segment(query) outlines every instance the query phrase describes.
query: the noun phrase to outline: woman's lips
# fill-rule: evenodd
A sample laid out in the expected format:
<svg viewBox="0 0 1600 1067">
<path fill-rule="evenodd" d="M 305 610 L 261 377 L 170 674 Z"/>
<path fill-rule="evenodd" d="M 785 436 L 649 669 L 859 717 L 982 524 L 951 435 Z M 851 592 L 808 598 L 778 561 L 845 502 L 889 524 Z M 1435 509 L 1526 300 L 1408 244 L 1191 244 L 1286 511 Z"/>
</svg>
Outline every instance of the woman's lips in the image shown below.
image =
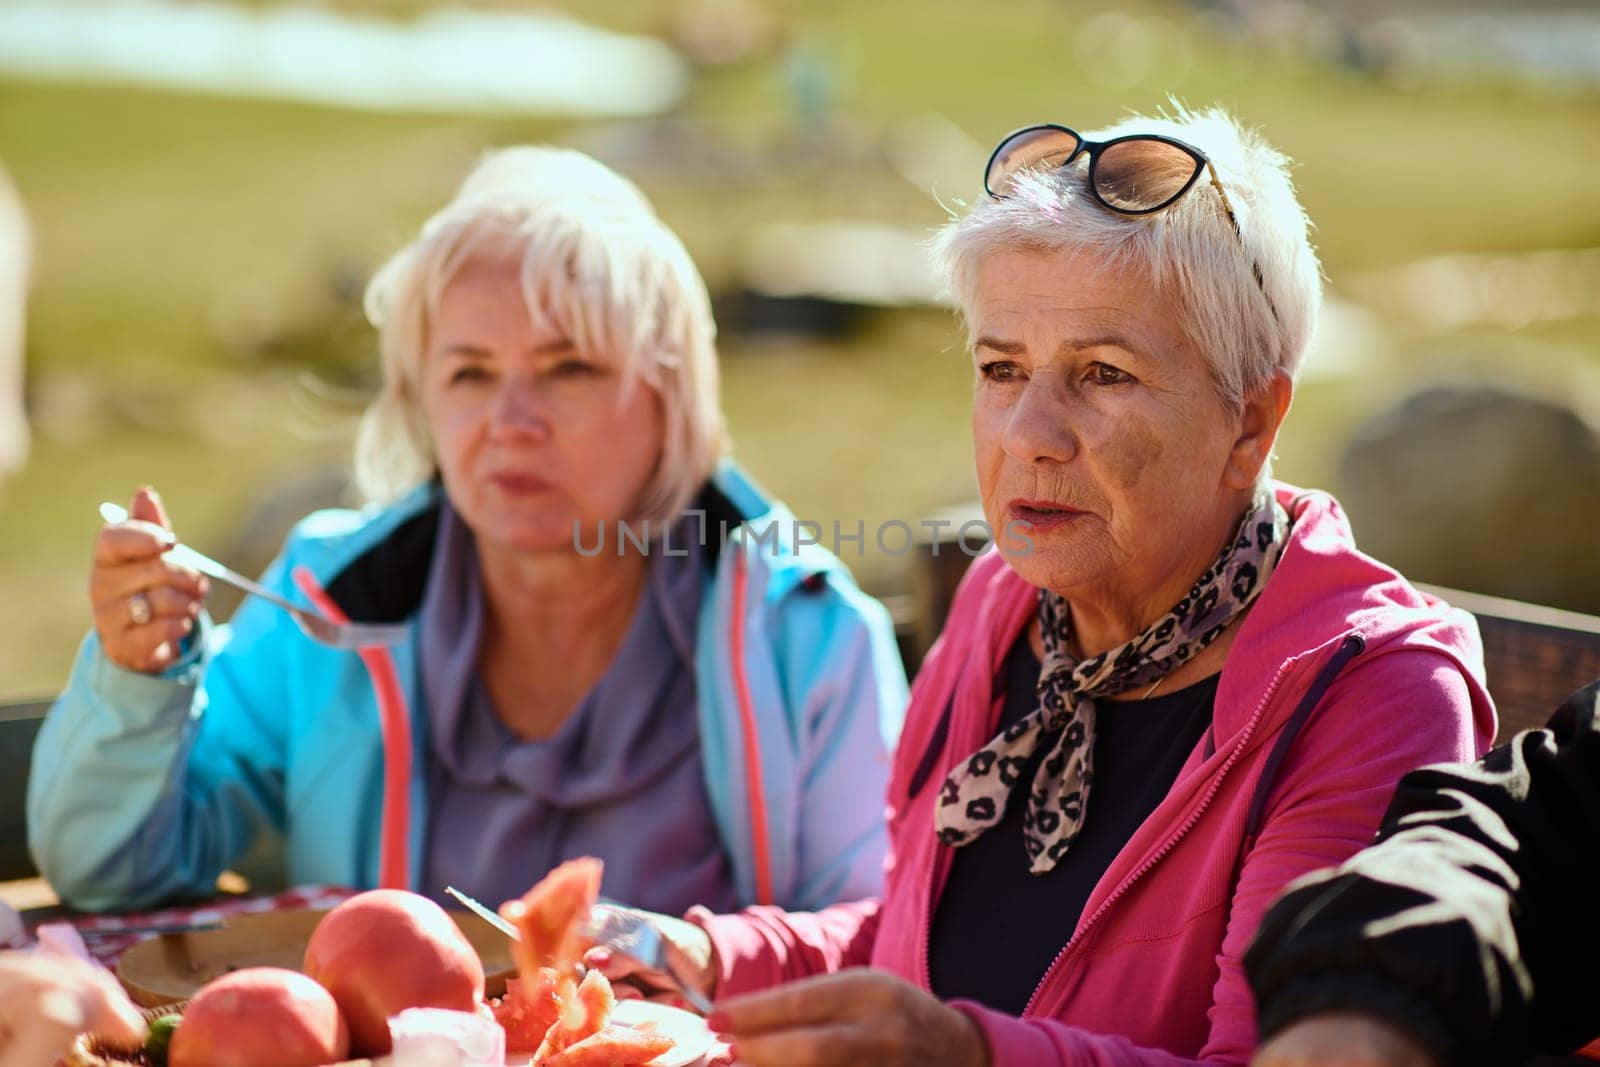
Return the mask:
<svg viewBox="0 0 1600 1067">
<path fill-rule="evenodd" d="M 1026 524 L 1034 531 L 1046 531 L 1064 526 L 1087 513 L 1080 510 L 1050 501 L 1016 499 L 1007 504 L 1009 521 Z"/>
<path fill-rule="evenodd" d="M 532 473 L 505 471 L 491 475 L 490 482 L 504 492 L 520 495 L 540 493 L 553 488 L 552 482 Z"/>
</svg>

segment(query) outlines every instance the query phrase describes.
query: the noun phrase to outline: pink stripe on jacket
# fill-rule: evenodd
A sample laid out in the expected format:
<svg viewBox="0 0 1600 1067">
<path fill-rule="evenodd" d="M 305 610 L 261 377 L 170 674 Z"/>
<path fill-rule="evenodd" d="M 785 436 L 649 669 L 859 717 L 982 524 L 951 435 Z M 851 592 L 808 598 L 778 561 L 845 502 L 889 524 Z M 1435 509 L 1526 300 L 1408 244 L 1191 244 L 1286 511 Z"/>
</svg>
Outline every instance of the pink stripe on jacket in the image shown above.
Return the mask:
<svg viewBox="0 0 1600 1067">
<path fill-rule="evenodd" d="M 1218 685 L 1212 734 L 1193 751 L 1170 792 L 1104 872 L 1076 926 L 1021 1018 L 956 1001 L 984 1029 L 998 1065 L 1245 1063 L 1256 1045 L 1253 1003 L 1240 962 L 1266 908 L 1288 881 L 1340 861 L 1370 841 L 1400 775 L 1425 763 L 1474 759 L 1486 749 L 1496 729 L 1472 617 L 1413 589 L 1399 574 L 1358 552 L 1343 514 L 1330 496 L 1278 487 L 1295 523 L 1282 561 L 1234 640 Z M 722 966 L 720 994 L 728 995 L 869 962 L 928 989 L 928 930 L 952 853 L 933 838 L 934 803 L 946 771 L 991 738 L 1003 698 L 992 691 L 1005 657 L 1036 608 L 1036 592 L 992 552 L 974 562 L 957 595 L 944 631 L 916 681 L 890 787 L 889 814 L 893 850 L 884 897 L 802 915 L 755 907 L 735 916 L 697 916 L 713 937 Z M 1287 731 L 1286 752 L 1271 756 Z"/>
</svg>

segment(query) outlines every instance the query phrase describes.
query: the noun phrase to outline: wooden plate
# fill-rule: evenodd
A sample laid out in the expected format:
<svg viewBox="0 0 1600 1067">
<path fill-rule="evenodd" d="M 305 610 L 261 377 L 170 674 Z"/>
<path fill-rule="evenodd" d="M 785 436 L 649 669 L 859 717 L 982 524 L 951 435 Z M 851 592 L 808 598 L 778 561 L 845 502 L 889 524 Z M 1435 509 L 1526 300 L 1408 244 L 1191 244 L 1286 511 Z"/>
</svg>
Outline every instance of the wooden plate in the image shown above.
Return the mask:
<svg viewBox="0 0 1600 1067">
<path fill-rule="evenodd" d="M 262 965 L 300 971 L 310 934 L 327 910 L 299 909 L 237 916 L 226 919 L 222 930 L 163 935 L 141 942 L 123 953 L 115 973 L 136 1003 L 149 1008 L 191 998 L 203 985 L 231 971 Z M 488 977 L 486 993 L 491 996 L 503 995 L 505 978 L 515 973 L 507 937 L 469 912 L 450 913 L 479 954 Z"/>
</svg>

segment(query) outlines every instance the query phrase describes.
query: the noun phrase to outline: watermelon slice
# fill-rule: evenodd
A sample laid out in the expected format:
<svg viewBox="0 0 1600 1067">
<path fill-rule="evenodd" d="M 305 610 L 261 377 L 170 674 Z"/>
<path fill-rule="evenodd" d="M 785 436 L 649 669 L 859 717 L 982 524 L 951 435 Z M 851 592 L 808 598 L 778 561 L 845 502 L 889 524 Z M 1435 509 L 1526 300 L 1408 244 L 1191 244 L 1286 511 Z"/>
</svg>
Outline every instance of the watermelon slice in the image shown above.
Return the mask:
<svg viewBox="0 0 1600 1067">
<path fill-rule="evenodd" d="M 535 1057 L 535 1062 L 542 1064 L 550 1057 L 597 1034 L 607 1026 L 615 1004 L 615 997 L 609 982 L 599 971 L 590 971 L 572 995 L 561 998 L 560 1015 L 555 1024 L 550 1027 Z"/>
<path fill-rule="evenodd" d="M 579 931 L 598 897 L 603 868 L 600 859 L 585 857 L 562 863 L 519 899 L 503 904 L 499 914 L 517 926 L 521 939 L 512 945 L 520 978 L 508 980 L 506 996 L 490 1006 L 506 1031 L 508 1051 L 524 1052 L 536 1048 L 533 1062 L 541 1067 L 624 1067 L 646 1064 L 673 1047 L 673 1040 L 650 1029 L 609 1025 L 616 1000 L 608 979 L 598 971 L 589 971 L 578 984 L 579 963 L 587 944 Z"/>
<path fill-rule="evenodd" d="M 518 927 L 522 939 L 513 943 L 513 953 L 524 981 L 535 981 L 541 968 L 553 968 L 564 974 L 574 974 L 585 947 L 578 929 L 598 897 L 603 868 L 602 861 L 591 857 L 583 857 L 560 864 L 522 897 L 501 905 L 500 914 Z"/>
<path fill-rule="evenodd" d="M 556 972 L 545 968 L 531 986 L 520 979 L 507 979 L 505 997 L 489 1002 L 495 1018 L 506 1032 L 507 1051 L 531 1053 L 540 1048 L 547 1033 L 560 1016 L 560 1004 L 556 995 Z"/>
<path fill-rule="evenodd" d="M 537 1061 L 541 1067 L 633 1067 L 649 1063 L 659 1056 L 672 1050 L 675 1041 L 646 1027 L 608 1026 L 599 1032 L 546 1059 Z"/>
</svg>

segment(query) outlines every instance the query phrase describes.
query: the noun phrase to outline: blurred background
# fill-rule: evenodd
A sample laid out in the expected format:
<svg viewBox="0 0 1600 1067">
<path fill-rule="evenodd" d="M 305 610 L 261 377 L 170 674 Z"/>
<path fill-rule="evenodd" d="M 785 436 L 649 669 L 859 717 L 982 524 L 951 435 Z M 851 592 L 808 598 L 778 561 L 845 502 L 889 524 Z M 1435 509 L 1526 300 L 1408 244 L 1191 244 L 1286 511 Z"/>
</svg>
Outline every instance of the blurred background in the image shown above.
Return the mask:
<svg viewBox="0 0 1600 1067">
<path fill-rule="evenodd" d="M 85 585 L 97 503 L 157 485 L 182 538 L 243 570 L 260 570 L 295 517 L 348 498 L 348 459 L 356 420 L 375 383 L 375 342 L 358 308 L 367 275 L 443 201 L 486 146 L 552 140 L 588 151 L 638 181 L 685 240 L 715 293 L 734 452 L 802 518 L 845 525 L 926 518 L 975 497 L 966 415 L 972 381 L 959 326 L 931 280 L 922 250 L 932 230 L 976 195 L 986 153 L 1008 129 L 1036 120 L 1089 129 L 1169 101 L 1226 105 L 1290 155 L 1330 285 L 1323 325 L 1279 445 L 1278 475 L 1339 494 L 1365 548 L 1420 580 L 1600 614 L 1600 9 L 1590 0 L 1437 2 L 1204 0 L 1100 5 L 1064 0 L 572 0 L 542 4 L 89 2 L 85 0 L 0 0 L 0 157 L 29 208 L 36 247 L 25 366 L 33 450 L 0 494 L 0 700 L 55 692 L 89 623 Z M 908 590 L 907 560 L 878 552 L 869 531 L 865 555 L 846 558 L 870 591 L 895 598 Z"/>
</svg>

